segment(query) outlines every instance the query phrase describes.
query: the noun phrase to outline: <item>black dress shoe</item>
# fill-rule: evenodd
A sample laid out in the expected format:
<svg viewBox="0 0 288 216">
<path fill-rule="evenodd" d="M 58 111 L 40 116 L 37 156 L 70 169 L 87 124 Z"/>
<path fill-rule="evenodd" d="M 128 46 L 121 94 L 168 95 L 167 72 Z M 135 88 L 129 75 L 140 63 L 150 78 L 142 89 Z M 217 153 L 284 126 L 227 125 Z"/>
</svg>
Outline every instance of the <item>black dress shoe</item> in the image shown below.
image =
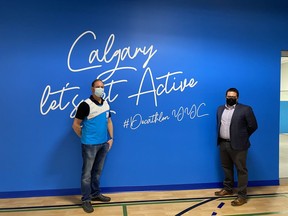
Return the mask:
<svg viewBox="0 0 288 216">
<path fill-rule="evenodd" d="M 98 196 L 94 197 L 91 198 L 92 201 L 97 201 L 106 202 L 110 202 L 111 198 L 107 196 L 102 195 L 104 194 L 99 194 Z"/>
<path fill-rule="evenodd" d="M 240 206 L 246 203 L 247 203 L 247 199 L 240 197 L 238 197 L 230 203 L 232 204 L 230 205 L 235 206 Z"/>
<path fill-rule="evenodd" d="M 94 211 L 93 206 L 92 206 L 90 201 L 84 201 L 82 204 L 82 206 L 83 210 L 87 213 L 92 213 Z"/>
<path fill-rule="evenodd" d="M 233 195 L 233 191 L 230 191 L 223 189 L 219 191 L 216 191 L 215 194 L 217 196 L 223 197 L 224 196 L 230 195 Z"/>
</svg>

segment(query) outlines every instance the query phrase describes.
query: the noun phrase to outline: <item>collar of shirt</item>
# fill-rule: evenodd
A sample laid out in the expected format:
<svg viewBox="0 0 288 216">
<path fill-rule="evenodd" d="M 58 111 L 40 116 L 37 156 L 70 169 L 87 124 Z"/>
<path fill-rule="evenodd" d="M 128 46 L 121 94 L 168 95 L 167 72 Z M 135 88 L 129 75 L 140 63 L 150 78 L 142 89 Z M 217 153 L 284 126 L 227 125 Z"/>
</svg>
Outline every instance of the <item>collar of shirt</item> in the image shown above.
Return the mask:
<svg viewBox="0 0 288 216">
<path fill-rule="evenodd" d="M 232 106 L 228 106 L 226 103 L 225 105 L 225 109 L 226 109 L 230 110 L 235 109 L 235 108 L 237 104 L 236 104 Z"/>
<path fill-rule="evenodd" d="M 90 97 L 90 100 L 97 104 L 98 105 L 103 105 L 104 100 L 105 99 L 101 98 L 101 103 L 100 103 L 96 100 L 94 98 L 92 94 Z"/>
</svg>

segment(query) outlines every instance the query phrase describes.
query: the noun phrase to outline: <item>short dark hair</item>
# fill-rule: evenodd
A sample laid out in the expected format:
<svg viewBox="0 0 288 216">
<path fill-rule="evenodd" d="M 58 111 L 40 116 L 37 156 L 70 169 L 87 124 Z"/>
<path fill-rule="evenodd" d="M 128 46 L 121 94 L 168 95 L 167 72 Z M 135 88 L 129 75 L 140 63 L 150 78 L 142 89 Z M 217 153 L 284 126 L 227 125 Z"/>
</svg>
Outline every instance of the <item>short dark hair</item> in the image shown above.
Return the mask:
<svg viewBox="0 0 288 216">
<path fill-rule="evenodd" d="M 102 81 L 100 82 L 105 83 L 100 79 L 96 79 L 93 81 L 91 86 L 94 87 L 95 82 Z"/>
<path fill-rule="evenodd" d="M 236 96 L 239 97 L 239 91 L 235 88 L 229 88 L 226 92 L 226 96 L 228 92 L 234 92 L 238 95 Z"/>
</svg>

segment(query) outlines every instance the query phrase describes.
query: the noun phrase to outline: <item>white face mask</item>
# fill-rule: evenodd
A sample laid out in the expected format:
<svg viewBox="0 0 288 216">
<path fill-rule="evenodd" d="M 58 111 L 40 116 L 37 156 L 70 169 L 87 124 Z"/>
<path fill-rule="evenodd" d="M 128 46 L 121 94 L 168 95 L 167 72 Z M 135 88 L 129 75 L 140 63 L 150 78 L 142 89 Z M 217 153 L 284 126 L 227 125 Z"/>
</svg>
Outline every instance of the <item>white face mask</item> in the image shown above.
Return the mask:
<svg viewBox="0 0 288 216">
<path fill-rule="evenodd" d="M 97 97 L 101 97 L 103 95 L 104 91 L 104 89 L 99 87 L 100 88 L 96 88 L 94 89 L 94 93 Z"/>
</svg>

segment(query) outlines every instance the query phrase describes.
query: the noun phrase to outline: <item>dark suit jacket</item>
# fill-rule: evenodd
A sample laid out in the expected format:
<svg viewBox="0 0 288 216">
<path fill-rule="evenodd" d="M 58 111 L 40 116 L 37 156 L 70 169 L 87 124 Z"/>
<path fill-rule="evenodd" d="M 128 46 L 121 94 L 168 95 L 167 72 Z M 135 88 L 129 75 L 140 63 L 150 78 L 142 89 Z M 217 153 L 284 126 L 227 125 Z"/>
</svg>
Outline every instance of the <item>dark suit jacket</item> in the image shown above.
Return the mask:
<svg viewBox="0 0 288 216">
<path fill-rule="evenodd" d="M 249 138 L 252 134 L 258 127 L 257 122 L 255 116 L 251 107 L 246 105 L 240 104 L 238 103 L 235 108 L 231 121 L 230 129 L 230 133 L 231 147 L 236 150 L 245 150 L 249 148 L 250 147 L 250 143 Z M 221 117 L 225 107 L 224 105 L 218 107 L 217 116 L 218 141 L 218 146 L 220 140 L 219 133 L 220 131 Z"/>
</svg>

